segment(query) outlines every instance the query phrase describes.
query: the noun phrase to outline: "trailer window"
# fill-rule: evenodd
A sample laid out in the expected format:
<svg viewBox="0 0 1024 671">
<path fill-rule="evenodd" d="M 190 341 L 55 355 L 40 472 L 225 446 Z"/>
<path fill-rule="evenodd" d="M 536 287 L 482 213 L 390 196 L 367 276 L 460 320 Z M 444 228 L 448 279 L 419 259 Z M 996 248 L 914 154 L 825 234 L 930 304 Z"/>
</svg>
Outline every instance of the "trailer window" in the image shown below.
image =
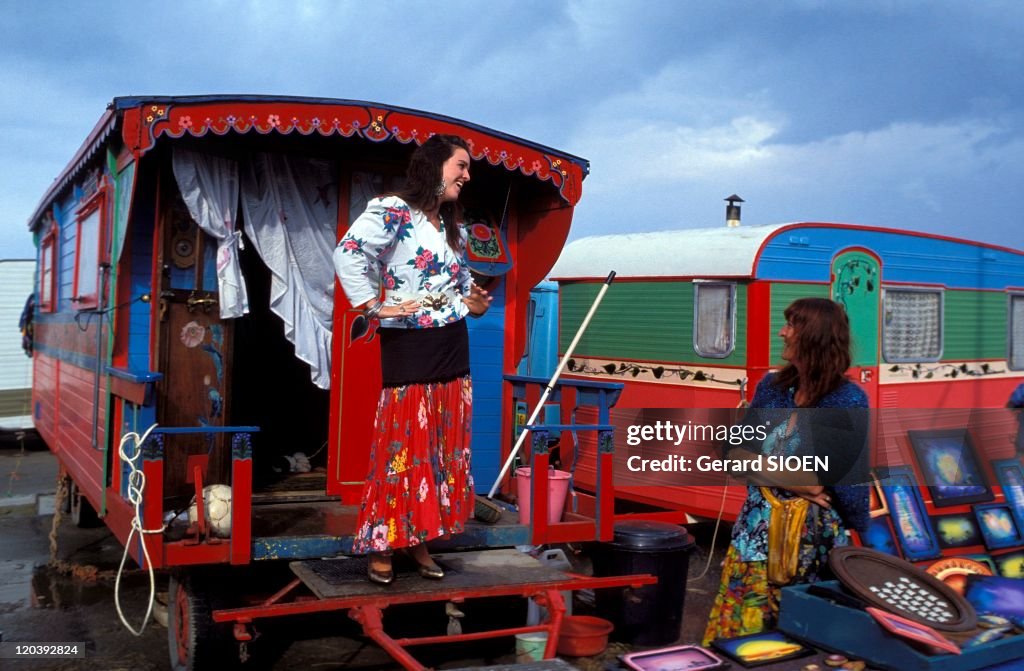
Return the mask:
<svg viewBox="0 0 1024 671">
<path fill-rule="evenodd" d="M 694 282 L 694 316 L 693 343 L 694 349 L 700 356 L 714 358 L 725 358 L 733 351 L 735 338 L 735 297 L 736 285 L 731 283 Z"/>
<path fill-rule="evenodd" d="M 44 236 L 41 243 L 38 272 L 39 285 L 38 289 L 39 303 L 39 311 L 44 312 L 51 312 L 55 310 L 54 289 L 55 284 L 54 267 L 57 235 L 56 228 L 52 227 Z"/>
<path fill-rule="evenodd" d="M 884 317 L 882 347 L 884 360 L 893 363 L 911 363 L 937 361 L 942 354 L 942 342 L 943 296 L 941 290 L 925 289 L 896 289 L 886 288 L 883 292 L 883 311 Z"/>
<path fill-rule="evenodd" d="M 98 304 L 99 290 L 99 266 L 101 259 L 101 247 L 105 209 L 104 204 L 104 193 L 101 188 L 79 211 L 76 218 L 75 267 L 72 299 L 77 309 L 95 308 Z"/>
<path fill-rule="evenodd" d="M 1015 294 L 1010 296 L 1009 324 L 1010 328 L 1008 364 L 1011 369 L 1018 370 L 1024 369 L 1024 294 Z"/>
</svg>

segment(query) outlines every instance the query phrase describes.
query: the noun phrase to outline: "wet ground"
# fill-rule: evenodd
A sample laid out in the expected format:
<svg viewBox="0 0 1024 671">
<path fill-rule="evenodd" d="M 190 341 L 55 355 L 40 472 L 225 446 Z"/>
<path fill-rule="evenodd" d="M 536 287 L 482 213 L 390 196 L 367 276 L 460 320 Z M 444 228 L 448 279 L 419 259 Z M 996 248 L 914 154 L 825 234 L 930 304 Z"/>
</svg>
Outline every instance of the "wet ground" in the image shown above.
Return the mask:
<svg viewBox="0 0 1024 671">
<path fill-rule="evenodd" d="M 7 492 L 0 492 L 0 630 L 3 642 L 84 642 L 86 658 L 63 661 L 1 660 L 0 669 L 31 670 L 146 671 L 169 669 L 167 628 L 152 620 L 138 638 L 120 622 L 114 602 L 114 580 L 123 549 L 105 528 L 77 529 L 65 519 L 58 530 L 56 555 L 65 571 L 49 568 L 52 514 L 47 514 L 47 499 L 28 504 L 27 492 L 53 492 L 56 468 L 49 453 L 0 448 L 0 482 L 7 483 Z M 264 648 L 253 647 L 253 654 L 276 660 L 272 669 L 369 670 L 399 668 L 385 653 L 361 636 L 358 626 L 341 613 L 313 618 L 283 618 L 273 626 L 262 628 Z M 699 577 L 705 566 L 711 533 L 710 524 L 690 528 L 697 535 L 698 545 L 690 556 L 689 579 L 680 640 L 693 642 L 700 637 L 718 580 L 717 567 L 727 534 L 721 532 L 709 574 Z M 478 643 L 414 648 L 415 657 L 430 667 L 449 669 L 514 662 L 513 640 L 497 639 Z M 443 632 L 448 621 L 441 604 L 387 610 L 385 623 L 388 633 L 410 635 Z M 519 598 L 466 604 L 466 621 L 480 627 L 520 625 L 525 619 L 525 601 Z M 121 580 L 120 601 L 128 622 L 137 629 L 148 606 L 149 577 L 129 562 Z M 614 655 L 629 651 L 629 646 L 615 645 L 601 658 L 569 660 L 580 669 L 617 668 Z M 573 554 L 574 548 L 564 547 L 578 569 L 587 570 L 586 554 Z M 166 591 L 167 575 L 157 573 L 157 590 Z M 583 599 L 574 603 L 577 614 L 587 612 L 589 604 Z"/>
</svg>

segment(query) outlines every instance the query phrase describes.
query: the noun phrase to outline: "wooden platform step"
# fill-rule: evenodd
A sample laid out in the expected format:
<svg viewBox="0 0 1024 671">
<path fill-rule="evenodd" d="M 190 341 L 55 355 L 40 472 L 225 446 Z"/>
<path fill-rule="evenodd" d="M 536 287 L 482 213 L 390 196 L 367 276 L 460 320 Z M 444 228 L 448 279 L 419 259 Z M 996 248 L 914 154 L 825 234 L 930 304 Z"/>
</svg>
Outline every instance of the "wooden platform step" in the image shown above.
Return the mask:
<svg viewBox="0 0 1024 671">
<path fill-rule="evenodd" d="M 377 595 L 391 591 L 408 594 L 451 593 L 478 590 L 482 588 L 521 584 L 534 584 L 557 583 L 566 579 L 566 573 L 545 566 L 533 558 L 513 549 L 436 554 L 433 559 L 447 572 L 441 581 L 420 578 L 410 560 L 396 556 L 395 562 L 396 578 L 392 585 L 382 586 L 369 582 L 366 577 L 367 559 L 362 557 L 311 560 L 292 562 L 289 567 L 319 598 L 329 598 Z"/>
</svg>

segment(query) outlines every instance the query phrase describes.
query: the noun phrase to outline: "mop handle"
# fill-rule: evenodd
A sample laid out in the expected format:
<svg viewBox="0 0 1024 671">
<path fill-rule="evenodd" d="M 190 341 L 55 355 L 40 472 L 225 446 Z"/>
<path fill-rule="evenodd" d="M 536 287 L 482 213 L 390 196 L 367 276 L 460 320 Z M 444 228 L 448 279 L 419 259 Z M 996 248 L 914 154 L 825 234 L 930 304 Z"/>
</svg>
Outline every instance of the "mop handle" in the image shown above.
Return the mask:
<svg viewBox="0 0 1024 671">
<path fill-rule="evenodd" d="M 534 408 L 527 422 L 527 426 L 533 425 L 568 361 L 596 311 L 603 297 L 616 275 L 616 271 L 611 271 L 599 291 L 593 303 L 546 387 L 539 401 Z M 520 433 L 518 438 L 488 494 L 487 499 L 493 499 L 500 483 L 507 473 L 515 457 L 525 440 L 528 430 L 524 428 Z"/>
</svg>

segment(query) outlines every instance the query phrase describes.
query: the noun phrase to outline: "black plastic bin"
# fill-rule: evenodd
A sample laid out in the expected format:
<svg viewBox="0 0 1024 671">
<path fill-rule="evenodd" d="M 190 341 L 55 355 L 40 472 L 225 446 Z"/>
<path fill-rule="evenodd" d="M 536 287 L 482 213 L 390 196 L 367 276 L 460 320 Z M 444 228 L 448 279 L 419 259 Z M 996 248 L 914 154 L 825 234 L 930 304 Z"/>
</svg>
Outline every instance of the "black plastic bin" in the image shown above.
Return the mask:
<svg viewBox="0 0 1024 671">
<path fill-rule="evenodd" d="M 596 602 L 598 614 L 616 625 L 611 637 L 630 644 L 649 646 L 673 644 L 680 636 L 690 553 L 696 544 L 684 527 L 667 523 L 638 521 L 615 524 L 613 541 L 600 544 L 593 558 L 594 575 L 602 577 L 636 574 L 652 574 L 658 578 L 658 583 L 637 588 L 596 590 Z"/>
</svg>

